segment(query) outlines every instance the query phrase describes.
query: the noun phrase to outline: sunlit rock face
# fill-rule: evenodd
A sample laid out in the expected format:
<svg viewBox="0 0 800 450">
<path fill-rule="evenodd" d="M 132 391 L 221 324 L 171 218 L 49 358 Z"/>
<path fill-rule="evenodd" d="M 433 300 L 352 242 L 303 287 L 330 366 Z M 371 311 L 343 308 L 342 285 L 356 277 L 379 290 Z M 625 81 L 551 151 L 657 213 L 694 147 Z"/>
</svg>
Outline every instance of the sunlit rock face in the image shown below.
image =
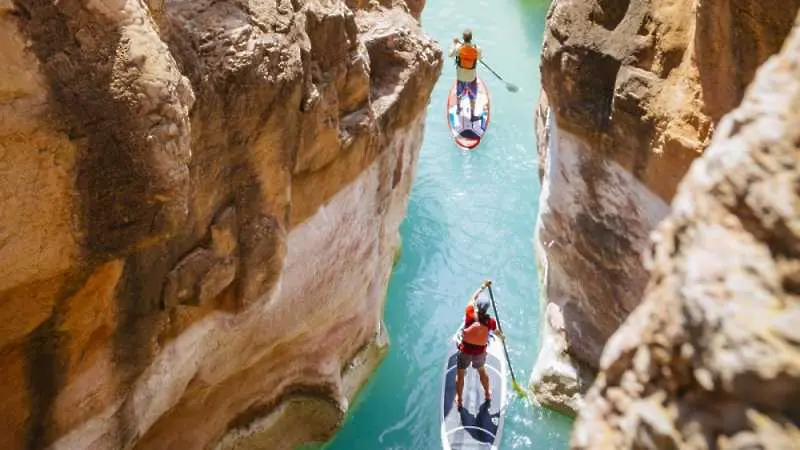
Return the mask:
<svg viewBox="0 0 800 450">
<path fill-rule="evenodd" d="M 2 448 L 291 448 L 299 442 L 329 438 L 342 418 L 348 404 L 382 356 L 387 340 L 381 325 L 382 306 L 424 129 L 425 106 L 441 69 L 441 49 L 419 29 L 420 3 L 305 0 L 59 0 L 0 0 L 0 254 L 0 349 Z"/>
<path fill-rule="evenodd" d="M 693 164 L 672 203 L 672 211 L 653 234 L 653 245 L 647 260 L 651 279 L 643 301 L 607 343 L 600 362 L 600 372 L 581 410 L 572 440 L 572 449 L 639 448 L 739 448 L 794 449 L 800 445 L 800 189 L 800 15 L 793 31 L 779 55 L 770 58 L 758 71 L 740 106 L 722 119 L 705 154 Z"/>
<path fill-rule="evenodd" d="M 537 242 L 542 290 L 543 335 L 541 349 L 530 380 L 538 401 L 573 415 L 582 405 L 582 396 L 599 368 L 600 354 L 609 337 L 640 302 L 649 277 L 641 261 L 651 231 L 667 213 L 679 183 L 694 160 L 703 154 L 721 117 L 739 103 L 758 66 L 777 51 L 790 30 L 800 1 L 769 1 L 735 0 L 722 2 L 619 0 L 576 1 L 554 0 L 548 14 L 542 54 L 541 74 L 543 93 L 537 114 L 542 183 Z"/>
</svg>

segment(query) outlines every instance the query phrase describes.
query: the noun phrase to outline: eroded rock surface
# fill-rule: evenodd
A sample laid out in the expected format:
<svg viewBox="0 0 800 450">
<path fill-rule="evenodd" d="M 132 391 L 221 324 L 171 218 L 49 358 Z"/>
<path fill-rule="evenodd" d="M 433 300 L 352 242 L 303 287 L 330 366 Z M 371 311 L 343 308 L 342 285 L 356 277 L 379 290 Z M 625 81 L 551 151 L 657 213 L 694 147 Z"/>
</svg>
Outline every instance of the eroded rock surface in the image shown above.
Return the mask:
<svg viewBox="0 0 800 450">
<path fill-rule="evenodd" d="M 573 449 L 639 448 L 745 448 L 800 449 L 800 213 L 800 15 L 793 32 L 781 52 L 763 65 L 739 107 L 720 122 L 709 149 L 693 166 L 680 187 L 669 216 L 654 233 L 654 244 L 648 261 L 651 277 L 645 299 L 607 343 L 601 361 L 601 373 L 587 396 L 572 439 Z"/>
<path fill-rule="evenodd" d="M 0 248 L 0 415 L 2 448 L 226 448 L 270 444 L 269 448 L 291 448 L 300 441 L 327 438 L 341 419 L 349 401 L 380 358 L 386 339 L 380 324 L 383 301 L 423 132 L 425 106 L 441 67 L 441 49 L 421 31 L 417 19 L 422 3 L 321 0 L 59 0 L 0 0 Z"/>
<path fill-rule="evenodd" d="M 543 186 L 537 235 L 543 290 L 544 339 L 531 381 L 539 401 L 573 414 L 580 406 L 581 396 L 598 368 L 601 351 L 608 338 L 640 302 L 648 277 L 640 259 L 651 230 L 667 214 L 677 186 L 694 160 L 704 152 L 719 118 L 739 102 L 758 65 L 778 50 L 789 31 L 800 0 L 763 2 L 740 0 L 722 2 L 619 0 L 554 1 L 548 14 L 541 69 L 544 94 L 538 113 L 539 145 Z"/>
</svg>

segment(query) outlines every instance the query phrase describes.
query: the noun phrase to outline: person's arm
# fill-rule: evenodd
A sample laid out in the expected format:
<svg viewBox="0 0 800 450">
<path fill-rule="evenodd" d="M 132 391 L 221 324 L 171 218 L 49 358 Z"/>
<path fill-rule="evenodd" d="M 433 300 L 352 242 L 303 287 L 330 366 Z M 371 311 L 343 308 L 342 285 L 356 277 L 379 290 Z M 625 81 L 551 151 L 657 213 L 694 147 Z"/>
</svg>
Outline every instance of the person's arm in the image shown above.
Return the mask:
<svg viewBox="0 0 800 450">
<path fill-rule="evenodd" d="M 475 302 L 482 291 L 492 284 L 491 280 L 485 280 L 479 288 L 475 291 L 471 297 L 470 301 L 473 303 Z"/>
<path fill-rule="evenodd" d="M 503 333 L 499 328 L 497 325 L 497 323 L 496 319 L 491 319 L 493 324 L 492 332 L 496 335 L 503 340 L 505 340 L 505 337 Z"/>
<path fill-rule="evenodd" d="M 476 290 L 470 298 L 470 303 L 473 304 L 474 304 L 482 291 L 483 291 L 484 287 L 482 286 Z"/>
<path fill-rule="evenodd" d="M 482 291 L 486 288 L 491 285 L 491 280 L 485 280 L 482 284 L 473 294 L 469 299 L 467 307 L 474 305 Z M 475 315 L 475 319 L 477 322 L 477 312 L 473 308 L 473 312 Z"/>
<path fill-rule="evenodd" d="M 450 57 L 455 57 L 457 54 L 460 45 L 456 43 L 454 43 L 450 48 L 448 55 Z"/>
</svg>

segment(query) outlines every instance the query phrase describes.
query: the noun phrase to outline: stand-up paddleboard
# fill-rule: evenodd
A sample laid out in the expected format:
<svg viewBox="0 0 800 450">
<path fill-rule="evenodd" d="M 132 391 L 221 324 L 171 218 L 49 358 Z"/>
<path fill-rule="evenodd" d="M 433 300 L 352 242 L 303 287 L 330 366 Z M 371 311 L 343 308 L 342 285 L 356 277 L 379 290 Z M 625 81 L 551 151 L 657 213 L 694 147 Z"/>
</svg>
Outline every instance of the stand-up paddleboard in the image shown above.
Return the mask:
<svg viewBox="0 0 800 450">
<path fill-rule="evenodd" d="M 463 406 L 460 411 L 455 404 L 455 395 L 458 351 L 456 345 L 460 337 L 460 330 L 448 343 L 450 350 L 445 367 L 441 424 L 442 445 L 444 450 L 479 449 L 499 449 L 504 414 L 507 404 L 507 365 L 503 351 L 502 342 L 492 334 L 487 348 L 486 369 L 489 375 L 492 397 L 491 402 L 485 402 L 483 388 L 480 382 L 478 371 L 471 366 L 466 370 L 463 394 Z"/>
<path fill-rule="evenodd" d="M 479 76 L 477 80 L 478 91 L 475 103 L 475 107 L 474 122 L 472 119 L 470 108 L 470 104 L 468 95 L 463 95 L 461 101 L 461 114 L 457 115 L 457 110 L 456 83 L 454 82 L 447 99 L 446 109 L 448 124 L 452 135 L 457 145 L 464 149 L 473 149 L 478 145 L 485 134 L 489 125 L 490 119 L 490 98 L 488 90 Z"/>
</svg>

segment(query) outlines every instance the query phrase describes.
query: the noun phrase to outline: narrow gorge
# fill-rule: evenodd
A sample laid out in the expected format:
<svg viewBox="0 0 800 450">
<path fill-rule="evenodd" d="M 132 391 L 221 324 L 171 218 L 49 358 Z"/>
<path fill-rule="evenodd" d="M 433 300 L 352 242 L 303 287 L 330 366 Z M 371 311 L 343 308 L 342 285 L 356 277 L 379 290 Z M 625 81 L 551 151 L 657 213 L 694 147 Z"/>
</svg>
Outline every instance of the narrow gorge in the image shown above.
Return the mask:
<svg viewBox="0 0 800 450">
<path fill-rule="evenodd" d="M 490 277 L 507 345 L 506 357 L 531 397 L 509 394 L 500 449 L 733 448 L 800 449 L 800 14 L 800 0 L 440 0 L 0 0 L 0 415 L 0 449 L 20 449 L 421 449 L 442 448 L 441 410 L 453 337 L 470 293 Z M 457 72 L 446 47 L 469 27 L 485 58 L 477 73 L 491 93 L 491 126 L 477 150 L 455 148 L 443 112 Z M 479 419 L 466 409 L 462 421 Z"/>
<path fill-rule="evenodd" d="M 299 442 L 330 437 L 356 392 L 379 362 L 387 341 L 381 322 L 384 298 L 424 129 L 425 108 L 442 66 L 441 48 L 419 29 L 420 3 L 314 0 L 147 0 L 8 0 L 0 2 L 0 52 L 4 67 L 0 82 L 0 210 L 0 372 L 3 376 L 0 448 L 259 448 L 290 449 Z"/>
</svg>

